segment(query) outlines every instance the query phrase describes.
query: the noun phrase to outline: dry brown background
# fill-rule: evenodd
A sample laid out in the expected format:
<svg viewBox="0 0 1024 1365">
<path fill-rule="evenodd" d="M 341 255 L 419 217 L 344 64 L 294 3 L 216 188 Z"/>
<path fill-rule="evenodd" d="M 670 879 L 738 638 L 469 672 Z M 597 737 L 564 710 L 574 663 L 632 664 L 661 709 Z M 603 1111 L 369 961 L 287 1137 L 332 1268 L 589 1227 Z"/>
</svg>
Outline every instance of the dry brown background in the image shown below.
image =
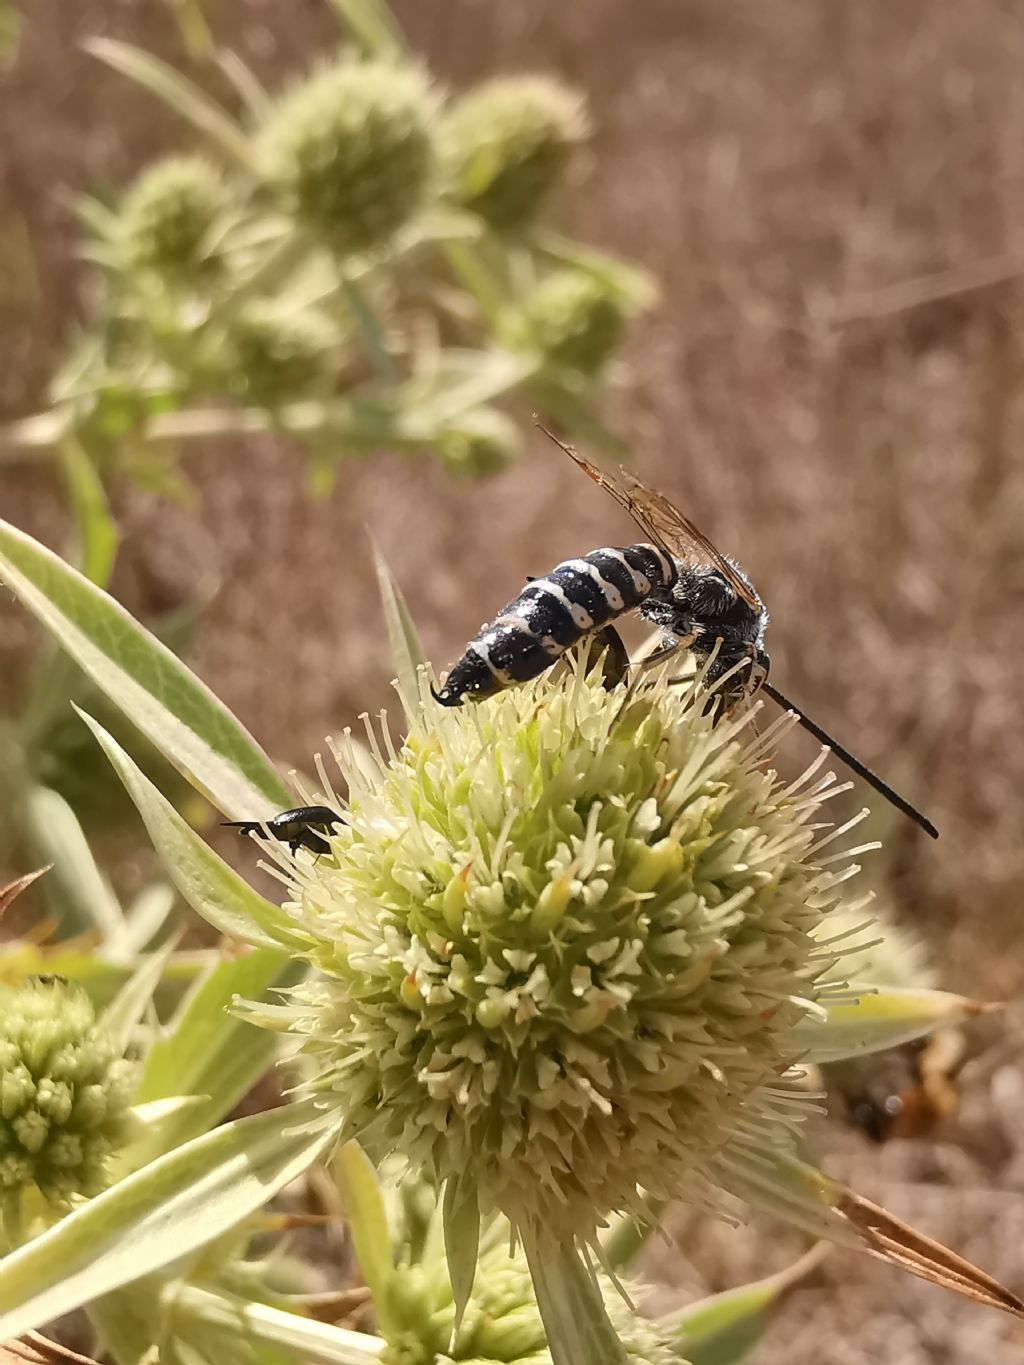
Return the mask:
<svg viewBox="0 0 1024 1365">
<path fill-rule="evenodd" d="M 1020 994 L 1023 760 L 1018 683 L 1024 672 L 1021 288 L 1015 270 L 1024 253 L 1024 9 L 1010 0 L 639 0 L 406 0 L 397 10 L 414 45 L 456 87 L 492 71 L 541 68 L 561 73 L 588 93 L 598 127 L 589 175 L 564 209 L 575 234 L 641 262 L 662 281 L 662 306 L 636 329 L 616 415 L 642 470 L 743 561 L 771 607 L 775 680 L 926 809 L 943 830 L 938 846 L 880 813 L 889 841 L 875 874 L 933 945 L 949 985 L 1010 1001 Z M 413 465 L 387 456 L 345 472 L 330 500 L 309 502 L 294 453 L 268 443 L 196 450 L 188 465 L 204 496 L 198 513 L 120 488 L 114 498 L 128 534 L 117 584 L 131 607 L 150 609 L 184 599 L 197 575 L 215 567 L 226 583 L 196 639 L 190 662 L 279 758 L 301 763 L 327 732 L 388 701 L 387 666 L 363 528 L 371 526 L 405 587 L 433 658 L 442 665 L 522 579 L 572 552 L 630 534 L 614 509 L 536 441 L 526 464 L 484 485 L 453 487 L 428 459 Z M 103 32 L 181 57 L 171 9 L 155 0 L 28 0 L 19 55 L 0 92 L 0 412 L 19 416 L 42 404 L 44 382 L 88 302 L 64 192 L 121 184 L 150 156 L 185 145 L 186 134 L 148 98 L 80 53 L 81 39 Z M 880 1154 L 838 1141 L 832 1167 L 1024 1291 L 1024 1088 L 1009 1045 L 976 1068 L 961 1115 L 936 1144 L 893 1145 Z M 764 1365 L 1009 1362 L 1024 1358 L 1024 1335 L 1008 1320 L 836 1255 L 821 1285 L 798 1296 L 755 1358 Z M 333 46 L 338 29 L 322 0 L 220 0 L 209 9 L 218 32 L 273 81 Z M 797 1242 L 706 1228 L 680 1219 L 681 1247 L 653 1253 L 651 1276 L 700 1292 L 779 1266 Z M 0 466 L 0 514 L 60 545 L 60 501 L 45 469 Z M 17 693 L 31 631 L 14 610 L 0 606 L 0 694 Z"/>
</svg>

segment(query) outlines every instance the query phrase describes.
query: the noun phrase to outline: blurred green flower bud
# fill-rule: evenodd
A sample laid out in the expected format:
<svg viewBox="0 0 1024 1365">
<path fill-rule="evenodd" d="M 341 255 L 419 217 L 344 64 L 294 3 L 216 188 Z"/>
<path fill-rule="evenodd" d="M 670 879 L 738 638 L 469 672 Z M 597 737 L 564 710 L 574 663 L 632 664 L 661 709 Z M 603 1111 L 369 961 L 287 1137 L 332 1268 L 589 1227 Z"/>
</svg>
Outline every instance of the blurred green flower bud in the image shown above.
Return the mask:
<svg viewBox="0 0 1024 1365">
<path fill-rule="evenodd" d="M 550 365 L 565 369 L 573 369 L 585 375 L 595 375 L 602 369 L 623 340 L 631 311 L 622 296 L 591 274 L 574 270 L 559 270 L 551 274 L 534 289 L 508 323 L 509 341 L 524 343 L 539 351 Z"/>
<path fill-rule="evenodd" d="M 521 443 L 518 428 L 506 415 L 493 408 L 482 407 L 460 416 L 458 425 L 443 435 L 437 447 L 447 469 L 456 477 L 485 477 L 499 472 L 517 459 L 520 453 Z"/>
<path fill-rule="evenodd" d="M 208 253 L 214 229 L 227 202 L 227 189 L 216 168 L 199 157 L 172 157 L 158 162 L 145 171 L 127 192 L 122 203 L 120 221 L 121 248 L 126 269 L 152 271 L 166 278 L 181 280 L 213 268 L 217 259 Z"/>
<path fill-rule="evenodd" d="M 544 210 L 552 193 L 564 179 L 573 151 L 589 131 L 582 98 L 555 80 L 538 75 L 494 79 L 467 93 L 451 107 L 442 120 L 440 140 L 449 193 L 456 202 L 480 215 L 492 228 L 514 232 L 530 226 Z"/>
<path fill-rule="evenodd" d="M 17 987 L 0 986 L 0 1191 L 12 1194 L 35 1186 L 50 1202 L 63 1203 L 72 1195 L 93 1195 L 106 1185 L 105 1159 L 118 1146 L 135 1080 L 135 1068 L 117 1055 L 112 1042 L 97 1028 L 93 1007 L 83 989 L 60 978 L 34 978 Z"/>
<path fill-rule="evenodd" d="M 261 304 L 251 304 L 242 309 L 231 321 L 226 347 L 226 362 L 230 370 L 230 384 L 241 399 L 270 408 L 281 402 L 303 397 L 313 389 L 322 387 L 327 379 L 326 355 L 337 339 L 324 319 L 307 311 L 285 315 Z"/>
<path fill-rule="evenodd" d="M 374 61 L 361 62 L 346 58 L 312 75 L 283 98 L 258 136 L 258 152 L 264 173 L 279 194 L 286 208 L 342 255 L 381 246 L 424 205 L 433 177 L 433 98 L 426 78 L 415 68 Z"/>
</svg>

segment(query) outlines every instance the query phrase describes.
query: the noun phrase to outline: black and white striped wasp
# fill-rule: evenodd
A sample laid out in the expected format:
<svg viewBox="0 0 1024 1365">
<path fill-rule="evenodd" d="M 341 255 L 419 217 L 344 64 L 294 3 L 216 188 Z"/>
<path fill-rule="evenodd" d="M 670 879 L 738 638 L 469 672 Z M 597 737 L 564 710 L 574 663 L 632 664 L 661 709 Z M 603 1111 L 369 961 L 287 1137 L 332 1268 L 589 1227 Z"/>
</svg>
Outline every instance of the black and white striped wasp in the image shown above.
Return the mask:
<svg viewBox="0 0 1024 1365">
<path fill-rule="evenodd" d="M 479 631 L 433 696 L 444 706 L 459 706 L 466 698 L 479 699 L 538 676 L 570 649 L 589 636 L 607 651 L 604 675 L 613 682 L 623 679 L 629 662 L 614 621 L 633 610 L 662 631 L 662 647 L 641 661 L 644 668 L 682 649 L 692 652 L 699 665 L 707 665 L 707 683 L 716 684 L 726 710 L 759 690 L 796 715 L 799 724 L 932 837 L 939 837 L 934 825 L 768 682 L 770 662 L 763 640 L 769 617 L 760 596 L 740 568 L 723 554 L 667 499 L 624 470 L 616 477 L 601 471 L 545 428 L 541 428 L 592 480 L 607 491 L 651 539 L 625 547 L 604 547 L 557 565 L 548 575 L 530 580 L 522 592 Z"/>
</svg>

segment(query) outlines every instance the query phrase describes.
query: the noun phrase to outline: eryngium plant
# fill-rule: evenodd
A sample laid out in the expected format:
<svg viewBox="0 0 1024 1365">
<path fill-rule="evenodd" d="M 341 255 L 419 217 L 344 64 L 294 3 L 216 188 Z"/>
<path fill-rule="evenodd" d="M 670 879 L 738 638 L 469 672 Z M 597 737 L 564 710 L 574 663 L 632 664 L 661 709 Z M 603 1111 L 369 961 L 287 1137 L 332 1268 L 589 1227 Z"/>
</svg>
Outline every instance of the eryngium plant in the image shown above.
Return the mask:
<svg viewBox="0 0 1024 1365">
<path fill-rule="evenodd" d="M 61 978 L 34 978 L 17 987 L 0 986 L 0 1187 L 9 1233 L 24 1192 L 35 1188 L 49 1204 L 64 1205 L 73 1195 L 93 1195 L 105 1186 L 107 1158 L 122 1141 L 130 1095 L 137 1077 L 135 1067 L 121 1057 L 111 1038 L 97 1026 L 94 1009 L 85 991 Z"/>
<path fill-rule="evenodd" d="M 631 695 L 605 689 L 596 675 L 574 669 L 473 706 L 443 711 L 428 696 L 403 746 L 384 735 L 371 769 L 345 744 L 337 752 L 349 791 L 347 823 L 332 840 L 333 858 L 299 861 L 291 869 L 294 920 L 308 933 L 317 973 L 295 992 L 287 1021 L 313 1059 L 316 1091 L 345 1112 L 348 1131 L 378 1156 L 397 1151 L 441 1180 L 472 1172 L 482 1209 L 500 1209 L 519 1232 L 542 1225 L 565 1240 L 591 1242 L 608 1214 L 633 1207 L 639 1186 L 660 1197 L 700 1192 L 730 1136 L 759 1131 L 775 1117 L 780 1079 L 795 1059 L 789 1031 L 816 1005 L 823 954 L 813 935 L 841 895 L 836 872 L 818 864 L 813 823 L 819 796 L 782 783 L 762 767 L 767 742 L 752 735 L 749 714 L 715 721 L 703 689 L 660 681 Z"/>
<path fill-rule="evenodd" d="M 105 287 L 96 324 L 52 386 L 54 408 L 7 433 L 23 449 L 55 450 L 69 430 L 107 462 L 127 439 L 131 452 L 189 438 L 266 430 L 289 433 L 315 451 L 318 480 L 327 461 L 389 448 L 436 453 L 450 467 L 475 476 L 500 468 L 519 453 L 502 410 L 521 396 L 568 429 L 599 431 L 599 373 L 620 343 L 627 322 L 654 293 L 644 276 L 543 230 L 549 203 L 566 184 L 587 125 L 581 98 L 550 78 L 527 77 L 491 82 L 454 100 L 393 43 L 376 52 L 345 49 L 274 98 L 233 54 L 243 107 L 223 107 L 168 66 L 124 44 L 97 39 L 93 53 L 169 102 L 207 141 L 210 158 L 177 155 L 147 167 L 114 205 L 81 204 Z M 519 326 L 519 301 L 539 280 L 538 316 Z M 554 299 L 544 281 L 552 269 L 563 293 Z"/>
<path fill-rule="evenodd" d="M 601 1223 L 617 1208 L 650 1216 L 639 1189 L 706 1200 L 723 1190 L 771 1211 L 811 1233 L 873 1254 L 977 1300 L 1024 1317 L 1024 1304 L 997 1282 L 796 1156 L 790 1128 L 801 1104 L 788 1084 L 792 1061 L 833 1061 L 916 1038 L 978 1011 L 973 1002 L 936 992 L 829 995 L 816 981 L 833 956 L 812 934 L 843 899 L 854 853 L 832 852 L 847 827 L 824 834 L 816 810 L 835 787 L 829 778 L 783 785 L 765 765 L 788 722 L 751 737 L 752 708 L 714 723 L 700 677 L 680 686 L 657 674 L 608 691 L 579 662 L 465 709 L 438 708 L 417 669 L 416 636 L 393 583 L 382 574 L 384 605 L 410 727 L 403 743 L 372 734 L 370 756 L 346 739 L 338 753 L 351 785 L 343 802 L 319 764 L 320 791 L 295 794 L 333 803 L 345 814 L 326 847 L 295 851 L 264 838 L 289 888 L 284 906 L 261 897 L 213 853 L 99 724 L 84 717 L 133 796 L 179 889 L 219 930 L 261 946 L 273 966 L 306 958 L 312 981 L 280 1006 L 250 1005 L 247 1017 L 290 1035 L 305 1058 L 310 1098 L 189 1144 L 176 1172 L 278 1133 L 265 1157 L 283 1182 L 339 1137 L 358 1137 L 378 1156 L 394 1151 L 443 1179 L 442 1218 L 457 1326 L 470 1301 L 484 1211 L 506 1209 L 529 1267 L 555 1365 L 623 1365 L 626 1355 L 608 1319 L 591 1261 Z M 25 535 L 0 524 L 0 577 L 55 634 L 95 681 L 231 820 L 267 819 L 295 799 L 243 728 L 187 670 L 96 587 Z M 252 1210 L 263 1186 L 243 1172 L 237 1194 L 206 1227 L 187 1219 L 191 1248 Z M 136 1175 L 91 1206 L 133 1225 Z M 132 1273 L 106 1260 L 103 1293 Z M 385 1281 L 393 1261 L 372 1256 L 366 1274 Z M 6 1325 L 38 1325 L 25 1304 Z M 160 1255 L 182 1256 L 181 1238 L 172 1238 Z"/>
</svg>

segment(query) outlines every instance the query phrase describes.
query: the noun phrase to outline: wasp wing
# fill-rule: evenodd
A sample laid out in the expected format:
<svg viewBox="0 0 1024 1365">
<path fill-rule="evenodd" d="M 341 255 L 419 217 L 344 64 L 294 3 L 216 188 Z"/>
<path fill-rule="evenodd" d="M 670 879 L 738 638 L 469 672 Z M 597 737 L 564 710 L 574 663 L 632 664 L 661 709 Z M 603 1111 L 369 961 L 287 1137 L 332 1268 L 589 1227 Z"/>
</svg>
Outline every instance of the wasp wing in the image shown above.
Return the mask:
<svg viewBox="0 0 1024 1365">
<path fill-rule="evenodd" d="M 542 425 L 541 430 L 551 439 L 595 482 L 607 491 L 630 515 L 639 526 L 662 548 L 679 560 L 694 565 L 709 565 L 717 569 L 739 598 L 754 611 L 761 611 L 762 605 L 749 586 L 707 537 L 665 497 L 644 485 L 636 476 L 621 468 L 617 477 L 598 469 Z"/>
</svg>

